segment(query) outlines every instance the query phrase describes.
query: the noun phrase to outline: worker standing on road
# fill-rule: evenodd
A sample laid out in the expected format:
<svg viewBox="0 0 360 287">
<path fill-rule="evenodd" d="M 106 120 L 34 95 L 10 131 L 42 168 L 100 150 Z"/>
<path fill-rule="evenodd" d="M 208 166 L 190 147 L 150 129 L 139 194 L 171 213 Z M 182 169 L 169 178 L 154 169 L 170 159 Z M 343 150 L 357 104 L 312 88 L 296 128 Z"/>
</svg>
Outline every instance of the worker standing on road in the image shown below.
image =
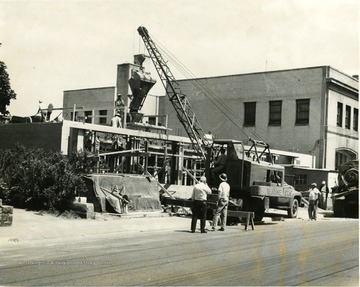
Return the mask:
<svg viewBox="0 0 360 287">
<path fill-rule="evenodd" d="M 218 189 L 219 191 L 219 197 L 216 211 L 213 220 L 213 225 L 212 230 L 215 231 L 220 217 L 221 225 L 220 231 L 225 231 L 227 217 L 227 213 L 230 194 L 230 186 L 227 182 L 227 175 L 223 172 L 219 177 L 221 181 L 221 182 Z"/>
<path fill-rule="evenodd" d="M 195 232 L 197 221 L 197 219 L 200 219 L 200 225 L 201 233 L 208 233 L 205 229 L 206 222 L 207 202 L 207 194 L 211 194 L 211 190 L 207 184 L 206 183 L 206 177 L 201 175 L 200 182 L 195 185 L 193 189 L 192 195 L 193 207 L 192 211 L 191 232 L 193 233 Z"/>
<path fill-rule="evenodd" d="M 321 208 L 322 208 L 326 210 L 327 208 L 327 200 L 329 192 L 329 187 L 328 189 L 327 185 L 325 181 L 322 181 L 322 183 L 319 189 L 321 193 Z"/>
<path fill-rule="evenodd" d="M 320 198 L 320 192 L 317 188 L 317 184 L 316 183 L 312 183 L 310 188 L 309 191 L 309 204 L 308 208 L 309 220 L 317 220 L 317 209 Z"/>
</svg>

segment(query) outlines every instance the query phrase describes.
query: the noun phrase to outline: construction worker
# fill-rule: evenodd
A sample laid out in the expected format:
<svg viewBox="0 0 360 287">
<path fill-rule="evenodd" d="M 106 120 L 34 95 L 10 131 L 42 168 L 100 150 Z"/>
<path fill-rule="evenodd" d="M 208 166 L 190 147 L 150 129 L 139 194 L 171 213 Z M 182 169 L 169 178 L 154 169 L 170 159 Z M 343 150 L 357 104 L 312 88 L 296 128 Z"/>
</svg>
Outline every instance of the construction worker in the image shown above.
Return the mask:
<svg viewBox="0 0 360 287">
<path fill-rule="evenodd" d="M 214 164 L 214 168 L 211 171 L 212 177 L 215 181 L 217 178 L 217 176 L 226 171 L 226 167 L 227 157 L 226 153 L 225 148 L 221 148 L 220 153 Z"/>
<path fill-rule="evenodd" d="M 227 216 L 227 212 L 230 194 L 230 186 L 227 182 L 227 175 L 223 172 L 219 177 L 221 181 L 221 182 L 218 189 L 219 193 L 219 197 L 216 211 L 213 220 L 213 225 L 212 230 L 215 231 L 218 223 L 220 217 L 221 224 L 221 228 L 218 230 L 220 231 L 225 231 Z"/>
<path fill-rule="evenodd" d="M 317 220 L 317 210 L 318 204 L 320 200 L 320 192 L 317 188 L 317 184 L 316 183 L 312 183 L 309 190 L 309 204 L 308 208 L 309 220 Z"/>
<path fill-rule="evenodd" d="M 193 233 L 195 232 L 197 221 L 197 219 L 200 219 L 200 225 L 201 233 L 208 233 L 205 229 L 206 222 L 207 204 L 207 194 L 211 194 L 211 190 L 207 184 L 206 181 L 206 177 L 202 175 L 199 181 L 201 181 L 195 185 L 193 189 L 192 195 L 193 207 L 192 211 L 191 232 Z"/>
<path fill-rule="evenodd" d="M 116 112 L 115 116 L 111 119 L 111 126 L 114 127 L 118 128 L 122 128 L 121 117 L 119 112 Z"/>
</svg>

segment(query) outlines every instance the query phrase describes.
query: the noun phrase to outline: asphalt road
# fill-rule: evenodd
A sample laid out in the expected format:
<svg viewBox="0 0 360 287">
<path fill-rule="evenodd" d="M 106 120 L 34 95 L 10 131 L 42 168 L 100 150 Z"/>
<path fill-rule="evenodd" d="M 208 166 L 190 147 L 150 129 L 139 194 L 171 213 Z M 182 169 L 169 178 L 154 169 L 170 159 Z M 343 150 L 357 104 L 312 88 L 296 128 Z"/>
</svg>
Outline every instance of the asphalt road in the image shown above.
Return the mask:
<svg viewBox="0 0 360 287">
<path fill-rule="evenodd" d="M 164 285 L 169 286 L 181 285 L 186 286 L 202 285 L 223 286 L 288 286 L 292 285 L 311 286 L 359 286 L 359 229 L 358 220 L 350 219 L 332 219 L 320 221 L 294 220 L 269 222 L 255 226 L 255 230 L 244 231 L 243 226 L 229 226 L 225 232 L 190 233 L 188 228 L 183 227 L 160 231 L 118 233 L 114 232 L 106 235 L 65 242 L 41 242 L 41 245 L 14 246 L 3 251 L 0 266 L 0 285 L 5 286 L 128 286 Z M 185 225 L 190 227 L 190 218 L 183 218 L 189 223 Z"/>
</svg>

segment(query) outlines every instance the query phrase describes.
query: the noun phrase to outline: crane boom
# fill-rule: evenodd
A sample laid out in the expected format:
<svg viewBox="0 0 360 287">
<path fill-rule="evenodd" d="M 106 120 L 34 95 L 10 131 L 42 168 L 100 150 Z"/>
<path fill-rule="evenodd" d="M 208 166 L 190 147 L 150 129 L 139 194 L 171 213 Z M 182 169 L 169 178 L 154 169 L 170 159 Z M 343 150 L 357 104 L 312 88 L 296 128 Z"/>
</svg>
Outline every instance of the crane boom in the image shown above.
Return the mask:
<svg viewBox="0 0 360 287">
<path fill-rule="evenodd" d="M 201 156 L 204 160 L 206 157 L 202 142 L 202 137 L 204 132 L 194 113 L 186 96 L 182 93 L 179 85 L 155 44 L 152 40 L 146 28 L 141 26 L 137 30 L 143 41 L 151 59 L 152 59 L 154 65 L 165 89 L 168 97 L 174 108 L 180 121 L 185 129 L 192 143 L 194 148 Z"/>
</svg>

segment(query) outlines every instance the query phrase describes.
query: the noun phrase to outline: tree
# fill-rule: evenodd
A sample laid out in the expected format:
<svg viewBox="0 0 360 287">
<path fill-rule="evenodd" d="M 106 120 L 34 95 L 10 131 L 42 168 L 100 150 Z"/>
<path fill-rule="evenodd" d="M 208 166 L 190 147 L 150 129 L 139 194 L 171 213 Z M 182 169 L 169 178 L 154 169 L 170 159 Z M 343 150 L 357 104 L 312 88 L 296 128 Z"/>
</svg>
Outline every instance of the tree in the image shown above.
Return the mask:
<svg viewBox="0 0 360 287">
<path fill-rule="evenodd" d="M 8 68 L 7 67 L 4 62 L 0 61 L 0 113 L 1 113 L 5 114 L 7 110 L 6 107 L 10 104 L 10 100 L 15 99 L 16 99 L 16 93 L 11 89 L 9 76 L 6 70 Z"/>
<path fill-rule="evenodd" d="M 60 153 L 37 148 L 27 148 L 23 146 L 17 145 L 13 148 L 0 151 L 0 196 L 6 203 L 16 207 L 25 208 L 32 210 L 49 210 L 54 209 L 60 211 L 64 211 L 67 207 L 68 202 L 72 202 L 77 194 L 84 194 L 87 190 L 81 174 L 76 173 L 74 163 L 71 163 L 68 158 Z"/>
</svg>

